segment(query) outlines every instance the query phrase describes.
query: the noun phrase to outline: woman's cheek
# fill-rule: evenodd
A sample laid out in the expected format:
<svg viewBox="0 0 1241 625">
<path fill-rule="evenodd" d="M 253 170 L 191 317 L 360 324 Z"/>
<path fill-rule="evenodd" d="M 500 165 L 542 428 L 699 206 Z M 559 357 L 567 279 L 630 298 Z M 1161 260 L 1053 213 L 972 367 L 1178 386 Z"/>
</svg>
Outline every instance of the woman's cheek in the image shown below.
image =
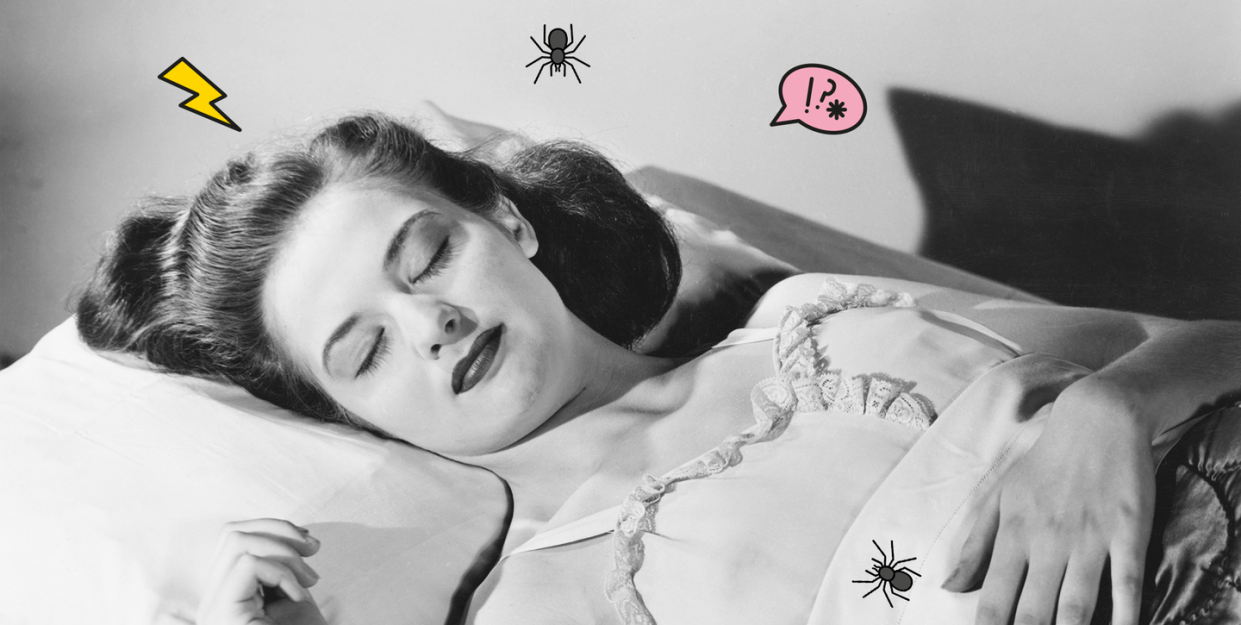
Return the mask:
<svg viewBox="0 0 1241 625">
<path fill-rule="evenodd" d="M 394 384 L 387 384 L 366 392 L 359 403 L 360 409 L 355 412 L 374 425 L 392 435 L 412 443 L 427 436 L 428 432 L 420 431 L 427 424 L 426 420 L 417 418 L 418 413 L 433 411 L 431 407 L 420 406 L 414 402 L 414 398 L 406 394 L 405 390 Z"/>
<path fill-rule="evenodd" d="M 527 435 L 540 426 L 560 407 L 548 393 L 548 366 L 544 359 L 536 359 L 525 375 L 516 380 L 508 394 L 511 400 L 507 410 L 509 417 L 509 436 L 517 440 Z"/>
</svg>

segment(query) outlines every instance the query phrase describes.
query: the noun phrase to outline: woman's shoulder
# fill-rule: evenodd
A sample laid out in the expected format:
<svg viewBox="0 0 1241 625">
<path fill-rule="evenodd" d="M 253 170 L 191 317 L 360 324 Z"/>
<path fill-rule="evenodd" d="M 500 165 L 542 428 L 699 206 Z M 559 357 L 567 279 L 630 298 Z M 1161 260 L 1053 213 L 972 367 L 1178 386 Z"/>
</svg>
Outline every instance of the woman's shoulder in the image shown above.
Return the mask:
<svg viewBox="0 0 1241 625">
<path fill-rule="evenodd" d="M 815 301 L 818 288 L 834 282 L 907 294 L 918 308 L 954 316 L 1000 337 L 1020 353 L 1042 352 L 1094 369 L 1099 369 L 1143 341 L 1154 332 L 1177 326 L 1188 322 L 1126 312 L 1002 299 L 940 286 L 890 278 L 836 274 L 801 274 L 777 283 L 759 301 L 746 323 L 746 327 L 767 327 L 779 325 L 787 308 Z"/>
<path fill-rule="evenodd" d="M 773 327 L 779 325 L 786 309 L 791 306 L 797 306 L 814 301 L 822 295 L 837 300 L 841 307 L 851 307 L 855 305 L 875 305 L 886 302 L 891 305 L 911 305 L 922 296 L 945 291 L 942 287 L 898 279 L 877 277 L 819 273 L 804 273 L 785 279 L 773 286 L 758 302 L 744 326 L 748 328 Z"/>
</svg>

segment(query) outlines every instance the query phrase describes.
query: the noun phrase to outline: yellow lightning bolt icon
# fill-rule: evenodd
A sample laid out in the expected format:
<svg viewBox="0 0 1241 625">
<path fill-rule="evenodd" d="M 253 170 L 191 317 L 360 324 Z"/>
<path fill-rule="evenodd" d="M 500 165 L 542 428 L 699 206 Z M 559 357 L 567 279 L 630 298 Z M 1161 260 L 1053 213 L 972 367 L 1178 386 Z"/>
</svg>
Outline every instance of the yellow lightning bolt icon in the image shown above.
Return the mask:
<svg viewBox="0 0 1241 625">
<path fill-rule="evenodd" d="M 213 105 L 228 96 L 183 57 L 161 73 L 158 78 L 194 95 L 181 103 L 179 107 L 226 126 L 240 132 L 241 128 L 224 113 Z"/>
</svg>

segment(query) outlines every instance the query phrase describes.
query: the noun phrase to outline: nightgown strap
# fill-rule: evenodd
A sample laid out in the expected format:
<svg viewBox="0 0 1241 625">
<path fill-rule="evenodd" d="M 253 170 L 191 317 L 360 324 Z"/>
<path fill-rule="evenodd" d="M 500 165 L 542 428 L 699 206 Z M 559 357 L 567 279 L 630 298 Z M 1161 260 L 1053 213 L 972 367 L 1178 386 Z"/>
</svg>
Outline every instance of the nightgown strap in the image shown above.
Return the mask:
<svg viewBox="0 0 1241 625">
<path fill-rule="evenodd" d="M 608 575 L 604 593 L 625 625 L 655 625 L 655 620 L 646 607 L 634 582 L 634 575 L 642 566 L 645 556 L 643 535 L 653 531 L 655 512 L 662 497 L 675 483 L 709 477 L 738 464 L 742 460 L 741 447 L 774 439 L 781 435 L 795 412 L 819 410 L 825 407 L 866 414 L 865 405 L 871 404 L 869 393 L 864 401 L 859 391 L 868 387 L 866 378 L 858 376 L 844 379 L 827 369 L 823 351 L 815 339 L 813 328 L 824 319 L 839 311 L 856 308 L 881 307 L 911 308 L 917 304 L 912 296 L 864 284 L 844 283 L 828 276 L 815 300 L 801 305 L 787 307 L 773 339 L 773 361 L 777 375 L 759 382 L 750 393 L 755 423 L 741 432 L 728 437 L 715 448 L 659 477 L 646 474 L 622 504 L 613 533 L 615 567 Z M 891 384 L 874 384 L 884 388 L 883 417 L 919 429 L 925 429 L 935 418 L 934 410 L 914 396 L 906 393 L 889 405 Z"/>
<path fill-rule="evenodd" d="M 581 541 L 608 534 L 614 531 L 616 527 L 616 520 L 621 511 L 621 506 L 617 505 L 600 511 L 564 525 L 537 534 L 501 558 L 502 559 L 524 552 L 534 551 Z"/>
<path fill-rule="evenodd" d="M 773 340 L 778 334 L 779 330 L 778 326 L 762 328 L 741 328 L 734 330 L 724 339 L 718 343 L 712 346 L 711 350 L 742 344 L 754 343 Z"/>
<path fill-rule="evenodd" d="M 534 551 L 581 541 L 612 533 L 616 527 L 616 520 L 622 510 L 619 505 L 592 514 L 564 525 L 538 533 L 511 551 L 503 555 L 501 559 L 525 552 Z M 779 327 L 767 328 L 742 328 L 734 330 L 723 340 L 710 348 L 714 350 L 732 346 L 773 340 L 778 335 Z"/>
</svg>

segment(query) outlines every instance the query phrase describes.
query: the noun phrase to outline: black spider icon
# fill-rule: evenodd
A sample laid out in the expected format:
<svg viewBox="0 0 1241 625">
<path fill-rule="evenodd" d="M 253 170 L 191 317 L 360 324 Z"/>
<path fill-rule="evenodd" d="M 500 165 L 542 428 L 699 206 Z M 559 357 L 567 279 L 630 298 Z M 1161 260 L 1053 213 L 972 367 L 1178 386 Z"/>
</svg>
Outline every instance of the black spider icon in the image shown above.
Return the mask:
<svg viewBox="0 0 1241 625">
<path fill-rule="evenodd" d="M 570 29 L 568 36 L 562 28 L 554 28 L 549 34 L 544 24 L 544 44 L 549 49 L 545 51 L 531 35 L 530 39 L 543 54 L 529 63 L 524 67 L 528 67 L 541 60 L 548 59 L 540 68 L 534 82 L 536 84 L 544 68 L 548 65 L 552 65 L 551 73 L 555 73 L 558 67 L 563 76 L 565 66 L 573 70 L 576 78 L 581 83 L 580 77 L 570 60 L 579 62 L 590 68 L 588 63 L 570 55 L 575 52 L 585 40 L 585 36 L 571 49 L 565 49 L 573 44 L 572 23 Z"/>
<path fill-rule="evenodd" d="M 895 561 L 895 553 L 894 544 L 890 543 L 892 562 L 877 543 L 873 539 L 872 542 L 880 552 L 883 560 L 871 558 L 875 565 L 865 571 L 873 577 L 867 580 L 853 580 L 853 583 L 879 583 L 876 587 L 864 594 L 863 599 L 881 588 L 890 606 L 894 607 L 888 594 L 888 587 L 892 587 L 892 594 L 907 601 L 907 597 L 901 595 L 896 591 L 907 591 L 913 586 L 913 579 L 910 574 L 920 577 L 920 575 L 907 567 L 895 568 L 900 564 L 917 559 L 911 558 Z"/>
</svg>

